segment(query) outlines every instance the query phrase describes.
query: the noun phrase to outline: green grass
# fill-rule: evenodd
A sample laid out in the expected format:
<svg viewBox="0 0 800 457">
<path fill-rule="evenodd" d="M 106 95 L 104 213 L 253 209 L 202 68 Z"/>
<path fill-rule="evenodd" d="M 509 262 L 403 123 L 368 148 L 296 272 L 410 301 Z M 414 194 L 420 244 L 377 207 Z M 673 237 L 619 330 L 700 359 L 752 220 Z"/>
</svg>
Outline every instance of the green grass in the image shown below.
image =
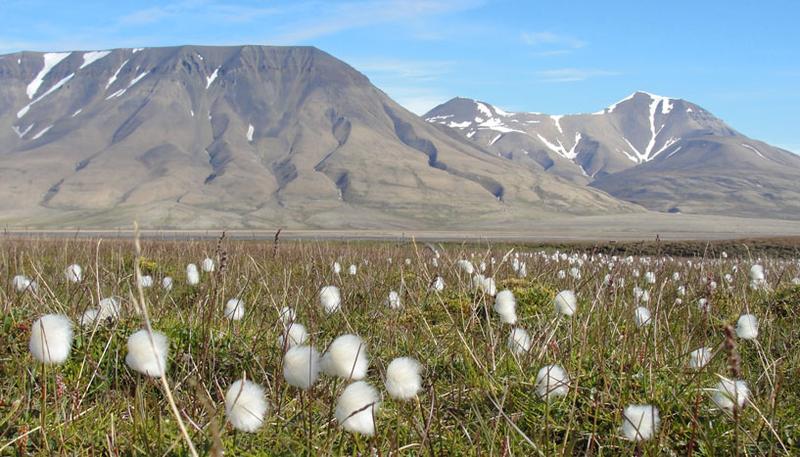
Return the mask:
<svg viewBox="0 0 800 457">
<path fill-rule="evenodd" d="M 270 242 L 144 242 L 140 266 L 157 284 L 144 292 L 153 327 L 170 337 L 170 353 L 167 380 L 192 441 L 202 456 L 223 449 L 227 455 L 548 455 L 790 455 L 800 453 L 800 321 L 800 289 L 789 282 L 799 274 L 796 262 L 764 258 L 771 291 L 754 291 L 747 288 L 750 260 L 693 258 L 703 269 L 688 268 L 683 257 L 645 265 L 617 263 L 613 269 L 588 260 L 581 269 L 582 280 L 558 279 L 557 270 L 569 270 L 568 262 L 545 262 L 541 256 L 526 258 L 528 277 L 519 278 L 502 258 L 509 248 L 449 244 L 440 253 L 439 268 L 431 267 L 432 250 L 414 244 L 283 242 L 275 253 Z M 0 245 L 0 301 L 3 307 L 0 336 L 0 455 L 189 455 L 159 382 L 130 370 L 125 363 L 127 336 L 145 325 L 133 306 L 135 251 L 132 241 L 2 241 Z M 338 427 L 331 410 L 345 382 L 325 376 L 304 396 L 282 381 L 279 309 L 290 306 L 312 335 L 310 343 L 322 352 L 337 335 L 354 332 L 366 340 L 371 363 L 367 381 L 380 390 L 383 398 L 375 437 L 354 436 Z M 751 402 L 734 417 L 715 409 L 708 391 L 722 376 L 732 377 L 723 329 L 747 310 L 760 318 L 760 332 L 757 341 L 735 340 L 742 374 L 752 392 Z M 530 353 L 514 357 L 505 345 L 511 327 L 501 324 L 491 308 L 493 299 L 473 290 L 471 278 L 456 269 L 455 261 L 475 253 L 475 264 L 484 258 L 500 290 L 507 287 L 516 295 L 519 323 L 535 340 Z M 31 323 L 44 313 L 64 313 L 75 322 L 75 340 L 67 363 L 44 370 L 27 352 Z M 244 376 L 264 386 L 271 407 L 263 427 L 255 434 L 236 432 L 224 421 L 224 393 L 231 382 Z M 423 365 L 423 389 L 417 402 L 397 402 L 386 394 L 382 379 L 387 363 L 397 356 L 415 356 Z M 636 444 L 619 436 L 623 408 L 630 403 L 655 405 L 660 409 L 661 425 L 654 439 Z M 539 367 L 561 364 L 572 379 L 568 396 L 546 403 L 537 397 L 534 384 Z M 76 325 L 82 312 L 110 295 L 120 297 L 124 310 L 120 320 L 84 330 Z M 638 329 L 633 322 L 633 285 L 650 289 L 653 325 Z M 193 288 L 185 284 L 186 263 L 200 263 L 206 255 L 224 261 L 224 270 L 202 275 L 202 284 Z M 317 290 L 328 283 L 342 287 L 342 312 L 326 316 L 317 302 Z M 573 318 L 557 318 L 551 300 L 561 289 L 575 289 L 580 300 Z M 705 345 L 714 349 L 713 361 L 698 373 L 687 369 L 688 352 Z M 225 301 L 238 296 L 245 300 L 245 319 L 234 324 L 222 318 Z M 39 293 L 15 293 L 11 284 L 14 274 L 26 274 L 39 282 Z M 84 266 L 84 281 L 77 285 L 65 282 L 62 270 L 72 262 Z M 393 311 L 383 303 L 390 289 L 401 292 L 404 309 Z M 688 293 L 678 305 L 672 271 L 679 271 Z M 427 288 L 436 273 L 443 276 L 447 287 L 439 294 Z M 623 288 L 601 286 L 607 272 L 626 281 Z M 699 297 L 709 298 L 712 312 L 706 317 L 695 306 Z M 159 287 L 161 277 L 173 276 L 176 286 L 168 294 Z M 648 287 L 643 280 L 645 270 L 656 272 L 658 283 Z M 722 276 L 740 266 L 730 290 Z M 330 264 L 337 259 L 343 266 L 341 278 L 332 273 Z M 345 274 L 350 263 L 360 266 L 356 277 Z M 707 277 L 720 284 L 714 292 L 706 287 Z M 516 252 L 533 252 L 519 245 Z"/>
</svg>

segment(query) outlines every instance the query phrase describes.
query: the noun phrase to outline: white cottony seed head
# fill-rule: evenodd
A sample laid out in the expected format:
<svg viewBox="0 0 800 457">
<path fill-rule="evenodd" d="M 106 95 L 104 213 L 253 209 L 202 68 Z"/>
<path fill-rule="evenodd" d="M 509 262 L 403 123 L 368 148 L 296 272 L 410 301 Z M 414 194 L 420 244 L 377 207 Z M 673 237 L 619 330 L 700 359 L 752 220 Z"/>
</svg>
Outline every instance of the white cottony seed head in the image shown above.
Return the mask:
<svg viewBox="0 0 800 457">
<path fill-rule="evenodd" d="M 150 288 L 153 286 L 154 282 L 152 276 L 148 275 L 143 275 L 139 277 L 139 285 L 143 288 Z"/>
<path fill-rule="evenodd" d="M 549 399 L 566 396 L 569 390 L 569 379 L 563 368 L 557 365 L 551 365 L 541 368 L 537 374 L 536 381 L 536 391 L 540 398 Z"/>
<path fill-rule="evenodd" d="M 330 285 L 322 287 L 319 293 L 319 297 L 320 303 L 326 313 L 331 314 L 339 310 L 341 305 L 341 295 L 338 287 Z"/>
<path fill-rule="evenodd" d="M 351 334 L 346 334 L 338 337 L 333 341 L 323 356 L 321 362 L 322 369 L 325 373 L 339 377 L 348 380 L 358 380 L 362 379 L 366 376 L 369 365 L 367 351 L 367 346 L 359 336 Z"/>
<path fill-rule="evenodd" d="M 650 440 L 657 432 L 660 422 L 659 409 L 651 405 L 629 405 L 624 409 L 623 416 L 623 422 L 620 430 L 622 434 L 627 440 L 635 441 Z"/>
<path fill-rule="evenodd" d="M 432 282 L 430 288 L 430 290 L 434 291 L 439 292 L 443 291 L 445 286 L 444 279 L 440 276 L 436 276 Z"/>
<path fill-rule="evenodd" d="M 73 336 L 72 324 L 67 316 L 56 314 L 49 314 L 41 317 L 32 324 L 29 345 L 29 349 L 32 355 L 39 361 L 46 364 L 60 364 L 66 361 L 70 353 Z"/>
<path fill-rule="evenodd" d="M 259 385 L 247 380 L 236 380 L 228 389 L 225 396 L 226 417 L 233 427 L 240 431 L 252 433 L 256 431 L 262 426 L 268 407 L 263 388 Z"/>
<path fill-rule="evenodd" d="M 283 372 L 284 378 L 289 385 L 303 389 L 308 389 L 317 381 L 321 369 L 320 364 L 320 356 L 318 352 L 315 348 L 308 346 L 302 346 L 298 345 L 291 348 L 286 352 L 283 362 Z"/>
<path fill-rule="evenodd" d="M 516 309 L 516 301 L 512 291 L 508 289 L 506 289 L 497 293 L 495 300 L 494 307 L 495 312 L 500 316 L 501 323 L 515 324 L 517 320 Z"/>
<path fill-rule="evenodd" d="M 339 424 L 347 431 L 370 436 L 375 433 L 375 423 L 374 419 L 379 409 L 380 403 L 380 398 L 377 390 L 366 382 L 362 381 L 356 381 L 346 387 L 337 401 L 335 412 L 335 416 Z"/>
<path fill-rule="evenodd" d="M 385 384 L 387 391 L 392 398 L 403 400 L 408 400 L 415 397 L 421 388 L 422 381 L 420 373 L 422 367 L 417 360 L 409 357 L 401 357 L 393 360 L 388 366 L 386 372 L 386 380 Z"/>
<path fill-rule="evenodd" d="M 398 309 L 402 308 L 402 304 L 400 296 L 397 291 L 390 291 L 387 298 L 386 303 L 389 308 L 394 309 Z"/>
<path fill-rule="evenodd" d="M 66 268 L 64 274 L 67 281 L 74 283 L 79 283 L 82 279 L 82 269 L 80 265 L 76 264 L 72 264 Z"/>
<path fill-rule="evenodd" d="M 296 319 L 296 314 L 295 310 L 287 306 L 285 306 L 280 309 L 279 319 L 284 326 L 288 326 L 291 323 Z"/>
<path fill-rule="evenodd" d="M 110 297 L 102 299 L 99 303 L 97 318 L 101 320 L 111 320 L 113 321 L 118 319 L 120 315 L 120 303 L 118 299 L 114 297 Z"/>
<path fill-rule="evenodd" d="M 282 347 L 290 348 L 297 345 L 301 345 L 306 343 L 309 337 L 308 333 L 304 325 L 294 322 L 287 327 L 285 331 L 285 338 L 283 334 L 279 335 L 278 340 L 279 346 Z"/>
<path fill-rule="evenodd" d="M 763 266 L 758 264 L 756 264 L 751 267 L 750 272 L 750 279 L 753 281 L 763 281 L 765 278 L 765 274 Z"/>
<path fill-rule="evenodd" d="M 227 319 L 236 321 L 240 320 L 244 317 L 245 309 L 245 304 L 243 300 L 236 298 L 232 298 L 226 302 L 224 311 L 224 315 Z"/>
<path fill-rule="evenodd" d="M 128 353 L 125 360 L 127 365 L 132 369 L 148 376 L 155 377 L 163 376 L 167 368 L 167 358 L 169 347 L 169 343 L 167 337 L 162 333 L 154 331 L 151 336 L 145 328 L 130 335 L 127 341 Z"/>
<path fill-rule="evenodd" d="M 494 278 L 488 277 L 484 277 L 481 283 L 481 290 L 486 294 L 492 296 L 496 295 L 497 291 L 496 283 Z"/>
<path fill-rule="evenodd" d="M 528 352 L 530 349 L 533 341 L 527 331 L 519 327 L 515 327 L 510 331 L 507 343 L 507 345 L 514 354 L 521 355 Z"/>
<path fill-rule="evenodd" d="M 637 327 L 643 327 L 649 325 L 651 322 L 651 314 L 649 310 L 645 307 L 637 307 L 634 314 L 635 323 Z"/>
<path fill-rule="evenodd" d="M 16 291 L 21 293 L 27 291 L 36 292 L 36 283 L 26 276 L 22 275 L 18 275 L 13 278 L 13 284 Z"/>
<path fill-rule="evenodd" d="M 557 294 L 554 300 L 554 304 L 557 312 L 562 315 L 571 316 L 575 313 L 577 305 L 577 299 L 575 293 L 571 290 L 563 290 Z"/>
<path fill-rule="evenodd" d="M 200 278 L 199 272 L 195 264 L 188 264 L 186 270 L 187 279 L 187 283 L 192 286 L 199 284 Z"/>
<path fill-rule="evenodd" d="M 739 408 L 744 407 L 745 403 L 749 398 L 750 392 L 745 381 L 741 380 L 733 380 L 726 378 L 722 378 L 721 380 L 712 391 L 712 401 L 720 408 L 729 412 L 733 411 L 735 405 Z"/>
<path fill-rule="evenodd" d="M 79 325 L 84 328 L 93 326 L 98 319 L 99 309 L 95 308 L 87 308 L 82 315 L 79 321 Z"/>
<path fill-rule="evenodd" d="M 737 323 L 736 332 L 737 336 L 742 339 L 749 340 L 756 339 L 758 335 L 758 320 L 753 314 L 745 314 L 740 316 Z"/>
<path fill-rule="evenodd" d="M 470 261 L 462 259 L 458 260 L 457 264 L 460 270 L 468 275 L 472 275 L 473 274 L 475 269 L 473 265 Z"/>
<path fill-rule="evenodd" d="M 690 359 L 689 364 L 690 368 L 697 370 L 702 368 L 706 366 L 711 359 L 712 356 L 711 349 L 706 347 L 702 347 L 695 350 L 690 353 Z"/>
</svg>

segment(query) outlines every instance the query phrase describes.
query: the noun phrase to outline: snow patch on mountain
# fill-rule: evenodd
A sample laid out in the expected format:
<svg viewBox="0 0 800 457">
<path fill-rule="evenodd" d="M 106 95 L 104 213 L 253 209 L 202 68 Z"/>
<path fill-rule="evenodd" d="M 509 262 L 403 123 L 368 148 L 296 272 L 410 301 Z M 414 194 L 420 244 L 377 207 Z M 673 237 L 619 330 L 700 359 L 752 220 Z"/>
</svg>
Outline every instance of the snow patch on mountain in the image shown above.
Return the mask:
<svg viewBox="0 0 800 457">
<path fill-rule="evenodd" d="M 32 106 L 58 89 L 71 79 L 75 75 L 72 73 L 61 80 L 54 85 L 43 94 L 32 101 L 27 105 L 17 112 L 17 117 L 18 119 L 23 117 L 29 110 Z"/>
<path fill-rule="evenodd" d="M 525 134 L 525 132 L 521 130 L 511 128 L 504 124 L 501 119 L 495 118 L 493 117 L 478 124 L 477 127 L 479 129 L 487 129 L 497 131 L 501 133 L 505 133 L 516 132 Z"/>
<path fill-rule="evenodd" d="M 91 51 L 83 54 L 83 62 L 79 69 L 83 69 L 94 62 L 105 57 L 110 54 L 111 51 Z"/>
<path fill-rule="evenodd" d="M 637 163 L 641 163 L 641 159 L 644 155 L 625 137 L 622 138 L 630 148 L 634 155 L 632 156 L 624 150 L 621 151 L 626 154 L 630 160 Z"/>
<path fill-rule="evenodd" d="M 43 67 L 33 80 L 27 85 L 26 92 L 30 100 L 33 99 L 48 73 L 59 63 L 70 55 L 70 51 L 65 53 L 47 53 L 43 54 Z"/>
<path fill-rule="evenodd" d="M 492 118 L 493 114 L 491 110 L 484 103 L 480 102 L 475 102 L 477 109 L 482 113 L 488 118 Z"/>
<path fill-rule="evenodd" d="M 207 90 L 211 85 L 217 78 L 220 67 L 217 67 L 212 73 L 211 75 L 206 78 L 207 82 L 206 87 Z"/>
<path fill-rule="evenodd" d="M 551 115 L 550 117 L 553 121 L 559 132 L 559 133 L 563 135 L 564 133 L 560 123 L 561 118 L 565 117 L 562 115 Z"/>
<path fill-rule="evenodd" d="M 740 145 L 754 152 L 761 158 L 765 160 L 768 160 L 758 149 L 753 146 L 743 143 Z"/>
<path fill-rule="evenodd" d="M 107 97 L 106 96 L 106 100 L 109 100 L 113 98 L 119 97 L 126 93 L 128 89 L 129 89 L 146 76 L 150 73 L 146 71 L 137 76 L 129 82 L 125 88 L 118 90 Z M 137 72 L 139 67 L 137 65 Z"/>
<path fill-rule="evenodd" d="M 578 154 L 576 150 L 582 138 L 580 131 L 575 133 L 574 143 L 568 151 L 559 138 L 555 140 L 557 144 L 551 142 L 537 132 L 536 136 L 547 148 L 565 158 L 574 161 Z"/>
<path fill-rule="evenodd" d="M 672 99 L 665 97 L 647 93 L 643 93 L 650 97 L 651 101 L 649 107 L 649 121 L 651 137 L 646 147 L 644 154 L 639 157 L 641 163 L 651 160 L 665 148 L 660 149 L 656 154 L 652 154 L 652 152 L 655 147 L 657 141 L 657 137 L 664 128 L 665 122 L 662 122 L 661 126 L 656 131 L 656 115 L 660 106 L 661 110 L 661 114 L 666 115 L 670 113 L 673 107 Z"/>
<path fill-rule="evenodd" d="M 504 134 L 515 132 L 534 138 L 543 148 L 569 160 L 581 167 L 582 171 L 589 176 L 577 160 L 581 140 L 588 137 L 593 130 L 582 127 L 586 114 L 564 115 L 549 115 L 531 112 L 507 112 L 488 103 L 466 99 L 458 99 L 456 111 L 437 110 L 434 116 L 429 116 L 426 121 L 449 126 L 463 131 L 467 138 L 474 140 L 481 130 L 492 130 L 501 134 L 477 138 L 487 146 L 494 146 Z M 630 116 L 641 119 L 641 123 L 647 126 L 643 129 L 644 139 L 637 138 L 635 143 L 625 136 L 623 127 L 616 127 L 608 132 L 608 137 L 601 135 L 608 148 L 614 150 L 618 155 L 636 164 L 649 162 L 663 153 L 670 153 L 681 140 L 677 135 L 666 138 L 665 129 L 679 100 L 642 91 L 638 91 L 592 115 L 599 116 L 614 114 L 605 121 L 585 121 L 590 122 L 608 122 L 612 125 L 627 125 Z M 631 124 L 633 128 L 639 128 L 635 124 Z M 625 117 L 619 118 L 621 112 Z"/>
<path fill-rule="evenodd" d="M 34 126 L 36 124 L 32 124 L 23 130 L 19 128 L 21 127 L 14 125 L 13 124 L 12 129 L 20 139 L 24 137 Z"/>
<path fill-rule="evenodd" d="M 53 127 L 53 125 L 49 125 L 37 133 L 32 139 L 35 140 L 40 138 L 48 131 Z"/>
<path fill-rule="evenodd" d="M 115 82 L 120 72 L 125 66 L 128 62 L 130 60 L 126 59 L 115 72 L 109 79 L 105 87 L 106 90 Z"/>
<path fill-rule="evenodd" d="M 652 155 L 651 159 L 656 157 L 666 150 L 674 144 L 678 142 L 681 138 L 670 137 L 659 150 Z"/>
<path fill-rule="evenodd" d="M 495 113 L 500 116 L 506 117 L 510 117 L 514 115 L 516 113 L 513 113 L 507 112 L 502 109 L 498 107 L 494 106 Z"/>
<path fill-rule="evenodd" d="M 664 160 L 668 159 L 674 155 L 682 149 L 682 146 L 678 146 L 677 148 L 668 155 L 666 156 Z"/>
</svg>

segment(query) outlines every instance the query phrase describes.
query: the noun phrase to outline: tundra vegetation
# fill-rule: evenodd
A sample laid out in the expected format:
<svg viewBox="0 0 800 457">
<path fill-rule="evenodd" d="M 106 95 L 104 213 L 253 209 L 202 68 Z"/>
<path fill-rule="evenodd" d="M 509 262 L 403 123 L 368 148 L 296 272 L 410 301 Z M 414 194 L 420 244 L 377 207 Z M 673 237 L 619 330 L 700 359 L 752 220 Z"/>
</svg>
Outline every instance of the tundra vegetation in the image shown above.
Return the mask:
<svg viewBox="0 0 800 457">
<path fill-rule="evenodd" d="M 654 243 L 641 255 L 618 252 L 619 246 L 541 246 L 404 242 L 230 241 L 223 237 L 215 241 L 58 240 L 0 239 L 0 455 L 547 455 L 796 455 L 800 447 L 800 265 L 792 248 L 764 251 L 746 244 L 680 246 L 679 252 Z"/>
</svg>

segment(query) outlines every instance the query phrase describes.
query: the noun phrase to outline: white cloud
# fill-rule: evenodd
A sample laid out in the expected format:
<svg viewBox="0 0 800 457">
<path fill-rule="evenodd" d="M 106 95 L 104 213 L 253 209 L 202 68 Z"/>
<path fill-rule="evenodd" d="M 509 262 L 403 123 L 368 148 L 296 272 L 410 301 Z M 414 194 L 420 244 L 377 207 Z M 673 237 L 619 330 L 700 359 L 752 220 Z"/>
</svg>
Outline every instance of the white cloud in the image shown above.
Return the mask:
<svg viewBox="0 0 800 457">
<path fill-rule="evenodd" d="M 587 43 L 584 41 L 569 35 L 558 34 L 546 31 L 542 31 L 540 32 L 522 32 L 521 37 L 522 41 L 527 45 L 537 47 L 552 47 L 574 49 L 578 49 L 584 47 Z"/>
<path fill-rule="evenodd" d="M 438 90 L 433 88 L 416 86 L 410 85 L 406 86 L 402 85 L 383 85 L 377 85 L 391 98 L 408 110 L 418 115 L 422 115 L 453 97 L 452 95 L 447 95 Z"/>
<path fill-rule="evenodd" d="M 401 105 L 413 113 L 420 116 L 423 115 L 435 107 L 443 103 L 453 97 L 429 96 L 422 95 L 417 97 L 409 97 L 401 100 L 397 100 Z"/>
<path fill-rule="evenodd" d="M 298 21 L 287 25 L 282 33 L 275 37 L 273 41 L 284 44 L 293 44 L 300 43 L 323 36 L 330 35 L 347 30 L 385 24 L 412 22 L 428 17 L 471 9 L 481 5 L 484 1 L 476 0 L 469 0 L 457 2 L 442 0 L 365 0 L 339 3 L 335 2 L 330 2 L 319 4 L 312 15 L 315 19 Z"/>
<path fill-rule="evenodd" d="M 346 59 L 353 67 L 367 75 L 373 83 L 393 99 L 410 111 L 419 115 L 423 114 L 452 97 L 445 95 L 437 86 L 442 87 L 442 81 L 447 79 L 453 71 L 457 62 L 446 60 L 414 60 L 392 59 Z"/>
<path fill-rule="evenodd" d="M 394 78 L 402 80 L 415 81 L 419 82 L 436 80 L 450 72 L 455 62 L 442 60 L 436 61 L 426 61 L 387 59 L 368 60 L 370 61 L 347 60 L 351 65 L 358 70 L 368 75 L 375 75 L 382 78 Z"/>
<path fill-rule="evenodd" d="M 557 69 L 543 70 L 536 72 L 539 82 L 559 83 L 583 81 L 594 77 L 613 76 L 621 74 L 613 71 L 598 69 L 566 68 Z"/>
<path fill-rule="evenodd" d="M 182 15 L 188 15 L 202 17 L 207 20 L 234 23 L 249 22 L 267 16 L 289 12 L 292 8 L 262 7 L 254 7 L 226 4 L 210 0 L 183 0 L 175 2 L 163 4 L 159 6 L 141 9 L 123 16 L 119 20 L 119 24 L 123 26 L 140 26 L 159 22 Z"/>
</svg>

